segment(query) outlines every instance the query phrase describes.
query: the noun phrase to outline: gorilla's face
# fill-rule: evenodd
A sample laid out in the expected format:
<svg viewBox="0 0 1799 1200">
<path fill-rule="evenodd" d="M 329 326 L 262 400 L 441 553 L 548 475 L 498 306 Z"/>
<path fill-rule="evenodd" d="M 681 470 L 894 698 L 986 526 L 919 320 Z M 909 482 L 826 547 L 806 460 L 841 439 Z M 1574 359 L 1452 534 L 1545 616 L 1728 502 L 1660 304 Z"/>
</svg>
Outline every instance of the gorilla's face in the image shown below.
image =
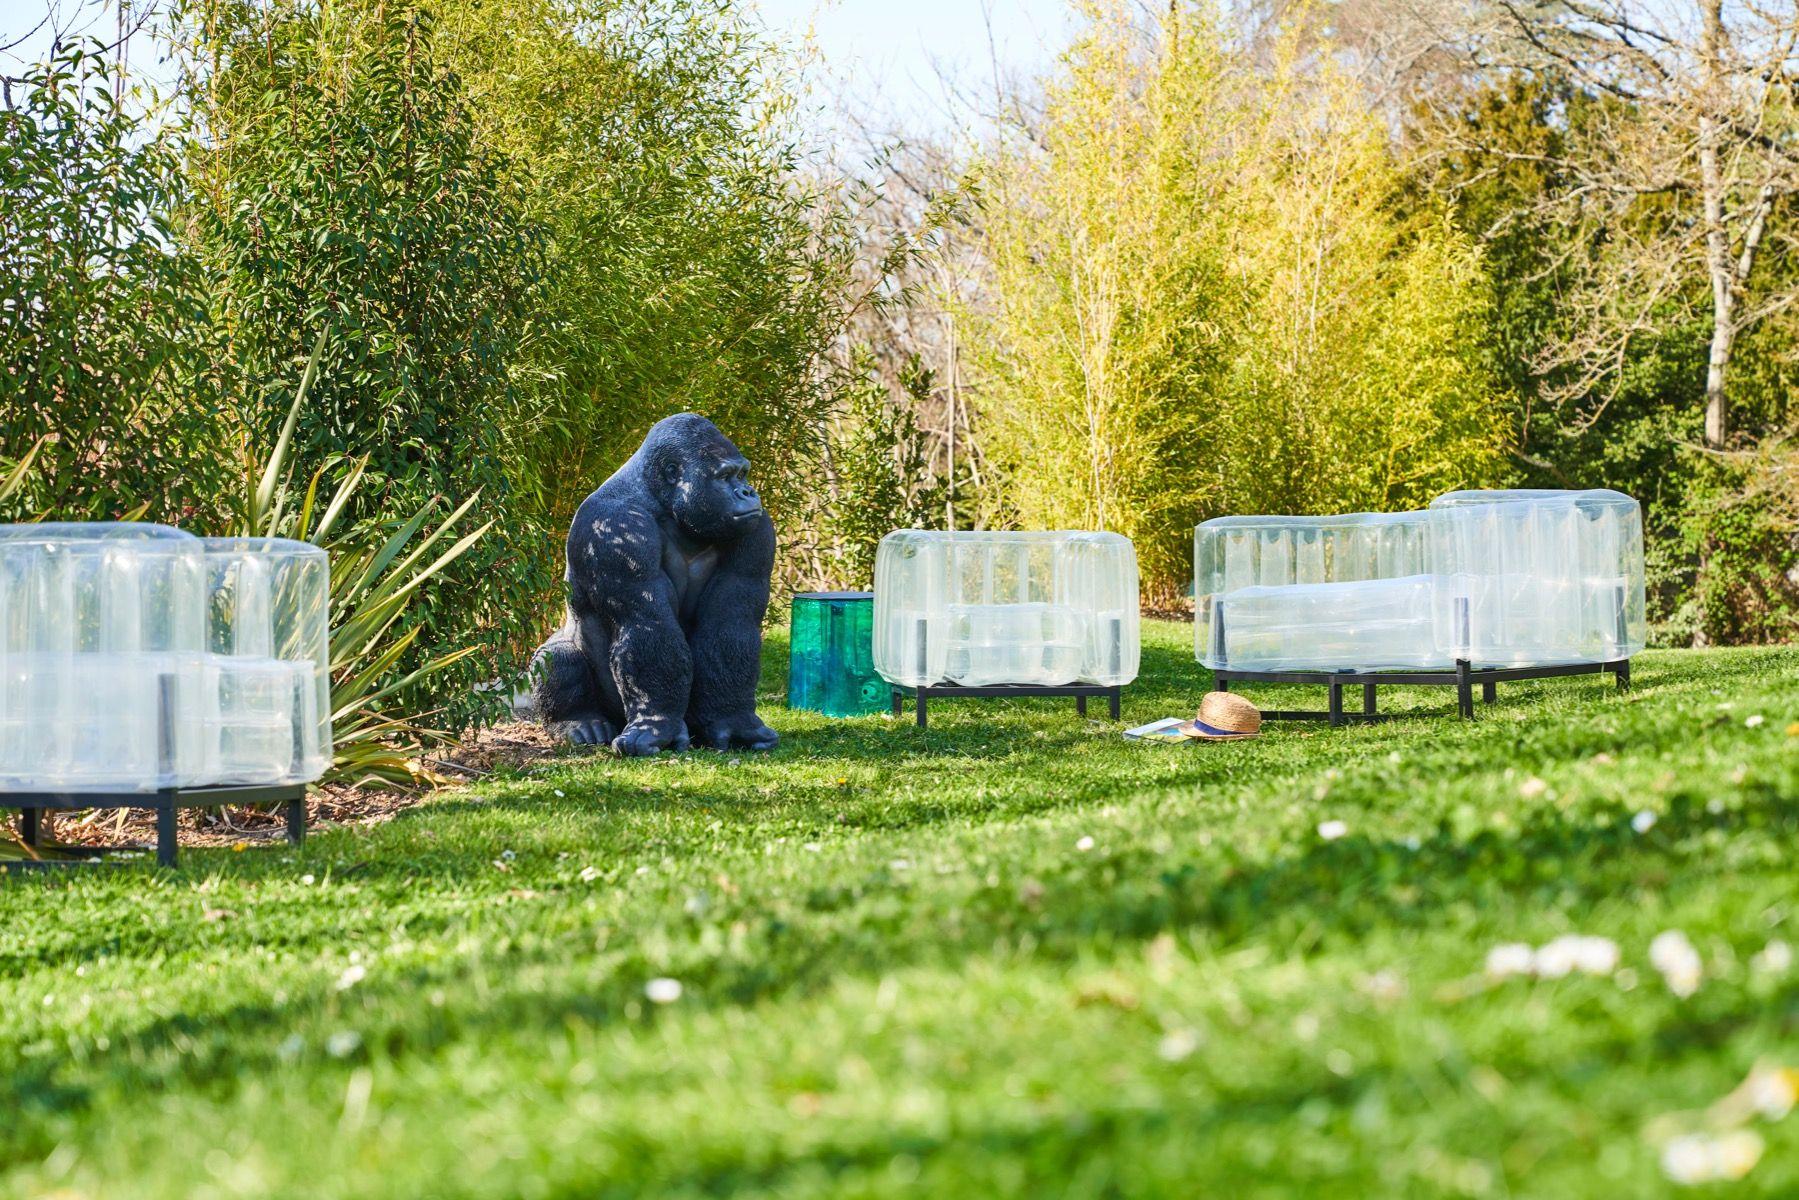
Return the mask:
<svg viewBox="0 0 1799 1200">
<path fill-rule="evenodd" d="M 738 537 L 763 511 L 759 495 L 748 479 L 749 462 L 727 442 L 715 452 L 695 455 L 679 466 L 673 483 L 670 506 L 674 516 L 687 532 L 703 540 L 720 541 Z"/>
</svg>

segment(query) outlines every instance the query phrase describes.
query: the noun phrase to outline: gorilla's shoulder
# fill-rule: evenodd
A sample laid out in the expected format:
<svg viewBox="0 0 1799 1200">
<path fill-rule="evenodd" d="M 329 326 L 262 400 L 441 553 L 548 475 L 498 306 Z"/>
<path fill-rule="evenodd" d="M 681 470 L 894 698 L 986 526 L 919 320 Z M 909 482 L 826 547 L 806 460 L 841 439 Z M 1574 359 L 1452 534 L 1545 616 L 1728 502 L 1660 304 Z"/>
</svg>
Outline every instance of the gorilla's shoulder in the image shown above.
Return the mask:
<svg viewBox="0 0 1799 1200">
<path fill-rule="evenodd" d="M 642 574 L 660 567 L 664 534 L 651 504 L 603 496 L 597 491 L 579 509 L 571 528 L 568 547 L 570 569 L 603 570 L 616 573 Z"/>
</svg>

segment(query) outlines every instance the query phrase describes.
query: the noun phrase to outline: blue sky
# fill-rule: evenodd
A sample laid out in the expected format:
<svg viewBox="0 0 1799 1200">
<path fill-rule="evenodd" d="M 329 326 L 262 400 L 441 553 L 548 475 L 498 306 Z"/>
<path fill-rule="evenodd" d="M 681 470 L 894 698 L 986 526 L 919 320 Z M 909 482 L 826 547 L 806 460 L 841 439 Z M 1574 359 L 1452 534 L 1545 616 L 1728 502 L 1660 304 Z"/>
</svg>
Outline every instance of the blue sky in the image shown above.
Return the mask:
<svg viewBox="0 0 1799 1200">
<path fill-rule="evenodd" d="M 58 25 L 74 35 L 86 35 L 111 40 L 116 33 L 118 9 L 112 0 L 0 0 L 0 47 L 21 43 L 0 53 L 0 74 L 15 75 L 25 64 L 41 60 L 48 51 L 52 33 Z M 156 84 L 167 85 L 169 72 L 159 69 L 154 59 L 155 51 L 147 37 L 132 40 L 133 68 Z M 45 22 L 46 14 L 55 14 L 50 22 Z"/>
<path fill-rule="evenodd" d="M 919 123 L 941 127 L 947 120 L 938 68 L 967 86 L 991 92 L 994 58 L 1003 74 L 1036 75 L 1066 41 L 1068 0 L 753 0 L 772 30 L 798 35 L 810 28 L 830 85 L 850 104 L 875 117 L 894 116 L 913 128 Z"/>
<path fill-rule="evenodd" d="M 758 9 L 771 29 L 796 38 L 810 35 L 822 61 L 822 82 L 833 100 L 841 100 L 864 116 L 909 127 L 944 128 L 948 122 L 940 72 L 990 94 L 995 59 L 1002 74 L 1032 75 L 1043 69 L 1066 38 L 1068 0 L 743 0 Z M 31 29 L 52 2 L 63 11 L 87 9 L 94 33 L 106 33 L 113 9 L 100 16 L 92 0 L 0 0 L 0 46 Z M 0 74 L 16 71 L 21 54 L 34 58 L 43 53 L 42 36 L 9 55 L 0 55 Z"/>
</svg>

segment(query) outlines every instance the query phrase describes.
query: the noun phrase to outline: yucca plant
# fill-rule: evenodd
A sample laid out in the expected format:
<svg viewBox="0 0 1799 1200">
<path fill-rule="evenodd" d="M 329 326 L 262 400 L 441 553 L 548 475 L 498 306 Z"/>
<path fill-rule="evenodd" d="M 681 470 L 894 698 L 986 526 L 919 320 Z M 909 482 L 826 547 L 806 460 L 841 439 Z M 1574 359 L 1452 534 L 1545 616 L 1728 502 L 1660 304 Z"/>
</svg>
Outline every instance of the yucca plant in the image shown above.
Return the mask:
<svg viewBox="0 0 1799 1200">
<path fill-rule="evenodd" d="M 20 490 L 44 444 L 44 439 L 40 439 L 15 461 L 9 465 L 0 460 L 0 488 L 0 505 L 3 505 Z"/>
<path fill-rule="evenodd" d="M 242 536 L 281 537 L 311 542 L 329 552 L 331 575 L 330 645 L 335 759 L 324 781 L 364 785 L 429 785 L 441 780 L 417 760 L 415 748 L 448 738 L 429 723 L 434 714 L 389 709 L 388 705 L 416 683 L 474 653 L 474 646 L 445 654 L 401 672 L 397 668 L 418 635 L 419 626 L 396 633 L 396 626 L 427 583 L 478 541 L 491 528 L 491 521 L 449 542 L 453 530 L 476 503 L 479 492 L 443 514 L 444 500 L 437 496 L 405 518 L 352 526 L 345 516 L 366 476 L 369 457 L 337 458 L 320 465 L 301 487 L 296 486 L 291 450 L 294 429 L 316 375 L 326 339 L 321 334 L 309 358 L 279 436 L 265 463 L 247 456 L 245 499 L 234 532 Z M 329 500 L 319 504 L 328 485 Z"/>
</svg>

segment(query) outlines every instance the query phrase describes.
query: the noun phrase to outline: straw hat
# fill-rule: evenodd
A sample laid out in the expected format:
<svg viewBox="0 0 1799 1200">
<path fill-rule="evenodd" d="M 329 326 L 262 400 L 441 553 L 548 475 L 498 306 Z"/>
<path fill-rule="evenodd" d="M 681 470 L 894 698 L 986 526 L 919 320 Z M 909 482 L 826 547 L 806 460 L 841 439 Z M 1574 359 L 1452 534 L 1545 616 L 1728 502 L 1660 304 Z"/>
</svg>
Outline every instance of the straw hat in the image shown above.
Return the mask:
<svg viewBox="0 0 1799 1200">
<path fill-rule="evenodd" d="M 1242 696 L 1227 692 L 1213 691 L 1203 697 L 1195 720 L 1184 723 L 1178 728 L 1189 737 L 1204 740 L 1237 740 L 1258 736 L 1262 718 L 1256 707 Z"/>
</svg>

